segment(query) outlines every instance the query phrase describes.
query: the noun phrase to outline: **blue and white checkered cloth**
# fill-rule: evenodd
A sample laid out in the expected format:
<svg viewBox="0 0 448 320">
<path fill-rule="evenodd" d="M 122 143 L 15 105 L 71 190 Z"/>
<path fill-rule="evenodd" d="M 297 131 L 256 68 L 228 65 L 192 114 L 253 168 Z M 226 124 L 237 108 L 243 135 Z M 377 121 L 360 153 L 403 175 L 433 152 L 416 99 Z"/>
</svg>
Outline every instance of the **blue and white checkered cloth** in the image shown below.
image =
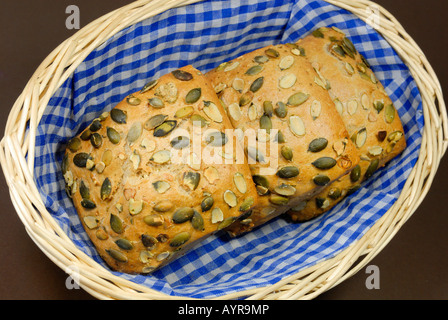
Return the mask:
<svg viewBox="0 0 448 320">
<path fill-rule="evenodd" d="M 388 43 L 375 31 L 351 13 L 320 0 L 246 0 L 240 1 L 208 0 L 196 4 L 170 10 L 129 27 L 115 35 L 91 53 L 64 84 L 55 92 L 38 126 L 35 153 L 35 178 L 42 198 L 49 211 L 77 246 L 96 261 L 108 268 L 98 255 L 83 229 L 72 203 L 65 193 L 60 164 L 67 141 L 78 133 L 104 111 L 108 111 L 127 95 L 143 86 L 150 80 L 190 63 L 204 73 L 223 62 L 255 49 L 271 44 L 294 42 L 320 26 L 335 26 L 344 31 L 368 61 L 393 100 L 403 122 L 408 146 L 405 152 L 380 171 L 355 194 L 341 203 L 327 214 L 307 223 L 293 224 L 279 218 L 237 239 L 214 236 L 201 243 L 186 255 L 149 276 L 114 273 L 119 276 L 169 295 L 209 298 L 243 290 L 267 286 L 322 261 L 333 257 L 361 237 L 394 203 L 418 157 L 424 122 L 419 91 L 408 69 Z"/>
</svg>

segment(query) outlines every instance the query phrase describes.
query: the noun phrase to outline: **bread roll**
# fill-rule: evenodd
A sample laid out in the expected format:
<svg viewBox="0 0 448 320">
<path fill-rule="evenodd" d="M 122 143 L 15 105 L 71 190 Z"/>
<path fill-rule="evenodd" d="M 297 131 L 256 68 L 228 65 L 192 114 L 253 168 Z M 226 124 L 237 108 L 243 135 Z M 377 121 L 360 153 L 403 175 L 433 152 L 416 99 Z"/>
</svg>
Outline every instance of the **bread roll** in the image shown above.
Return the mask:
<svg viewBox="0 0 448 320">
<path fill-rule="evenodd" d="M 292 211 L 288 213 L 294 221 L 307 221 L 329 210 L 347 196 L 358 190 L 362 182 L 371 177 L 376 170 L 386 164 L 404 150 L 406 146 L 406 142 L 401 121 L 393 103 L 381 83 L 376 77 L 365 58 L 358 52 L 352 42 L 347 38 L 343 32 L 335 28 L 321 28 L 316 30 L 310 35 L 298 41 L 296 45 L 302 48 L 306 56 L 324 83 L 328 85 L 328 91 L 338 111 L 342 118 L 352 140 L 359 151 L 361 160 L 351 173 L 333 184 L 308 202 L 305 208 L 296 208 L 301 210 Z"/>
<path fill-rule="evenodd" d="M 357 151 L 328 93 L 326 86 L 316 81 L 318 75 L 301 51 L 300 47 L 291 44 L 270 46 L 253 51 L 221 65 L 206 74 L 218 94 L 237 133 L 245 148 L 253 178 L 260 196 L 260 206 L 254 210 L 249 218 L 239 221 L 227 229 L 232 235 L 238 235 L 264 223 L 294 207 L 300 206 L 308 199 L 319 193 L 327 186 L 347 173 L 358 164 L 359 158 Z"/>
<path fill-rule="evenodd" d="M 195 243 L 226 227 L 241 216 L 248 216 L 257 202 L 258 195 L 241 145 L 233 142 L 231 134 L 232 127 L 213 89 L 203 75 L 191 66 L 187 66 L 148 83 L 143 89 L 128 96 L 113 109 L 97 118 L 80 134 L 69 142 L 62 166 L 67 189 L 87 233 L 100 255 L 113 270 L 129 273 L 149 273 L 184 253 Z"/>
</svg>

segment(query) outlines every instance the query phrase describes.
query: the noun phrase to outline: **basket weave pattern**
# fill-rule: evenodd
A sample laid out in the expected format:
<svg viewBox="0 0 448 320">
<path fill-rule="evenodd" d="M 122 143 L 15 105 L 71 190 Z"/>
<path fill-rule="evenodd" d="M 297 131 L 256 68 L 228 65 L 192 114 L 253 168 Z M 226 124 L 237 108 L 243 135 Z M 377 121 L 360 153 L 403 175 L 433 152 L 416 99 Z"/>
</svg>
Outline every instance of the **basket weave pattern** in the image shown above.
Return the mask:
<svg viewBox="0 0 448 320">
<path fill-rule="evenodd" d="M 199 2 L 197 0 L 181 1 L 142 0 L 137 1 L 104 16 L 88 25 L 58 47 L 49 55 L 36 71 L 15 103 L 10 113 L 1 145 L 0 160 L 10 192 L 11 200 L 28 234 L 44 253 L 57 265 L 68 273 L 79 272 L 81 287 L 92 295 L 100 299 L 178 299 L 116 276 L 104 269 L 76 247 L 47 210 L 38 192 L 33 175 L 36 128 L 51 97 L 90 52 L 119 31 L 138 22 L 175 7 Z M 312 299 L 356 273 L 378 254 L 419 206 L 429 189 L 440 162 L 448 146 L 448 131 L 446 110 L 439 82 L 424 54 L 395 18 L 384 9 L 369 1 L 361 0 L 325 0 L 331 4 L 346 9 L 368 23 L 372 23 L 369 9 L 373 6 L 379 9 L 380 23 L 374 26 L 397 52 L 408 67 L 421 93 L 425 123 L 420 155 L 396 203 L 361 239 L 333 258 L 322 262 L 288 277 L 269 287 L 243 291 L 218 298 L 231 299 L 242 297 L 250 299 Z"/>
</svg>

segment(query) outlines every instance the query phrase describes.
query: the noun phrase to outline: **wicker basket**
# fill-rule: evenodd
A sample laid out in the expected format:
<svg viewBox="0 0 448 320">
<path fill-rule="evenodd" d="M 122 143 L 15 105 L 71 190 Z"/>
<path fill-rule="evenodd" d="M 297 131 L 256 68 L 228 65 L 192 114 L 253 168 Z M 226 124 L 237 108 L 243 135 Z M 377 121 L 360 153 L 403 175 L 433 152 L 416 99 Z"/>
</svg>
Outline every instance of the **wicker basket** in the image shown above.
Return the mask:
<svg viewBox="0 0 448 320">
<path fill-rule="evenodd" d="M 47 210 L 40 197 L 33 176 L 36 128 L 49 101 L 56 90 L 88 55 L 93 50 L 110 37 L 126 27 L 175 7 L 195 3 L 199 0 L 140 0 L 112 12 L 89 24 L 59 46 L 50 54 L 35 72 L 11 110 L 7 123 L 4 137 L 1 142 L 0 160 L 10 192 L 12 202 L 29 235 L 39 248 L 57 265 L 67 273 L 74 272 L 72 266 L 76 266 L 81 287 L 97 299 L 177 299 L 185 297 L 170 296 L 124 279 L 103 268 L 76 247 Z M 425 125 L 419 157 L 397 201 L 388 211 L 361 239 L 333 258 L 319 263 L 282 280 L 271 286 L 243 291 L 219 297 L 219 299 L 232 299 L 244 297 L 250 299 L 312 299 L 350 277 L 362 268 L 380 252 L 415 211 L 429 190 L 439 164 L 448 146 L 448 121 L 440 84 L 424 54 L 395 18 L 386 10 L 367 0 L 325 0 L 331 4 L 346 9 L 370 24 L 369 8 L 373 5 L 378 8 L 381 21 L 380 25 L 372 25 L 393 47 L 408 67 L 422 95 Z"/>
</svg>

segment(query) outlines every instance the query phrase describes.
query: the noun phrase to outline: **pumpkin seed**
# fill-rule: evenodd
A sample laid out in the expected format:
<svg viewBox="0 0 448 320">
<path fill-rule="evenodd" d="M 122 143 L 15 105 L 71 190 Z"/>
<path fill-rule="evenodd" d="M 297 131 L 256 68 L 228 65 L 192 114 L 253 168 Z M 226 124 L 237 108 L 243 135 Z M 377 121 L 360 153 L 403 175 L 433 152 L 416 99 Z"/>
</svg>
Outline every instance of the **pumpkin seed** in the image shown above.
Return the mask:
<svg viewBox="0 0 448 320">
<path fill-rule="evenodd" d="M 345 68 L 347 72 L 349 75 L 353 75 L 355 72 L 355 70 L 353 66 L 348 62 L 345 63 Z"/>
<path fill-rule="evenodd" d="M 103 240 L 103 241 L 108 239 L 109 237 L 105 230 L 101 228 L 96 231 L 96 236 L 99 240 Z"/>
<path fill-rule="evenodd" d="M 183 177 L 183 184 L 187 187 L 192 191 L 195 190 L 198 186 L 200 179 L 200 174 L 196 172 L 184 172 Z"/>
<path fill-rule="evenodd" d="M 279 78 L 279 87 L 285 89 L 291 88 L 296 82 L 297 78 L 294 74 L 290 73 L 285 75 L 284 75 Z"/>
<path fill-rule="evenodd" d="M 259 55 L 261 56 L 257 56 L 254 58 L 254 62 L 261 64 L 263 64 L 270 60 L 269 59 L 268 57 L 264 55 Z"/>
<path fill-rule="evenodd" d="M 260 119 L 260 129 L 265 130 L 266 130 L 267 133 L 270 133 L 270 131 L 272 128 L 272 123 L 271 118 L 265 115 L 263 115 Z"/>
<path fill-rule="evenodd" d="M 342 193 L 340 189 L 338 188 L 331 188 L 329 191 L 328 195 L 327 196 L 331 199 L 336 200 L 341 197 Z"/>
<path fill-rule="evenodd" d="M 171 152 L 168 150 L 162 150 L 153 154 L 151 158 L 150 157 L 150 161 L 152 161 L 158 164 L 163 164 L 168 162 L 171 158 Z"/>
<path fill-rule="evenodd" d="M 98 227 L 98 221 L 96 217 L 94 216 L 85 216 L 83 219 L 84 222 L 86 226 L 90 229 L 94 229 Z"/>
<path fill-rule="evenodd" d="M 291 210 L 295 212 L 299 212 L 305 209 L 307 205 L 307 201 L 303 201 L 301 202 L 297 205 L 291 208 Z"/>
<path fill-rule="evenodd" d="M 275 108 L 275 111 L 276 115 L 280 118 L 285 118 L 287 114 L 288 111 L 287 110 L 286 104 L 285 104 L 282 102 L 278 102 L 277 104 L 277 108 Z"/>
<path fill-rule="evenodd" d="M 314 37 L 319 38 L 324 38 L 324 35 L 320 29 L 317 29 L 313 31 L 312 34 Z"/>
<path fill-rule="evenodd" d="M 273 141 L 279 143 L 279 144 L 283 143 L 287 142 L 286 141 L 282 132 L 279 130 L 275 137 Z"/>
<path fill-rule="evenodd" d="M 189 146 L 190 142 L 190 139 L 187 137 L 183 136 L 179 136 L 174 138 L 170 141 L 171 146 L 175 149 L 182 149 Z"/>
<path fill-rule="evenodd" d="M 330 205 L 330 203 L 328 199 L 322 198 L 317 198 L 315 199 L 316 205 L 316 207 L 320 209 L 325 209 L 329 207 Z"/>
<path fill-rule="evenodd" d="M 113 109 L 112 109 L 110 113 L 112 120 L 119 124 L 126 124 L 127 120 L 127 116 L 126 112 L 120 109 L 115 108 Z"/>
<path fill-rule="evenodd" d="M 350 174 L 350 179 L 353 183 L 358 182 L 361 176 L 361 169 L 360 165 L 356 165 L 353 169 Z"/>
<path fill-rule="evenodd" d="M 236 196 L 233 191 L 229 190 L 226 190 L 223 195 L 224 200 L 229 206 L 230 207 L 234 207 L 236 206 L 238 201 Z"/>
<path fill-rule="evenodd" d="M 194 88 L 188 92 L 186 96 L 185 101 L 188 104 L 192 104 L 198 101 L 201 96 L 201 88 Z"/>
<path fill-rule="evenodd" d="M 278 51 L 272 48 L 269 48 L 265 50 L 265 54 L 270 58 L 278 58 L 280 55 Z"/>
<path fill-rule="evenodd" d="M 68 142 L 67 147 L 71 152 L 75 152 L 79 150 L 81 147 L 81 140 L 79 138 L 75 137 Z"/>
<path fill-rule="evenodd" d="M 371 156 L 378 156 L 382 154 L 383 150 L 384 149 L 380 146 L 373 146 L 368 148 L 368 151 Z"/>
<path fill-rule="evenodd" d="M 171 72 L 174 77 L 179 80 L 184 81 L 188 81 L 193 79 L 193 78 L 192 74 L 183 70 L 178 69 Z"/>
<path fill-rule="evenodd" d="M 90 155 L 88 153 L 80 152 L 82 153 L 77 153 L 73 158 L 73 163 L 78 167 L 82 168 L 86 167 L 86 164 L 88 159 L 92 159 Z"/>
<path fill-rule="evenodd" d="M 136 106 L 140 104 L 141 102 L 141 100 L 139 98 L 135 97 L 132 95 L 130 96 L 128 96 L 126 100 L 128 104 L 133 105 L 131 106 Z"/>
<path fill-rule="evenodd" d="M 371 161 L 368 168 L 367 169 L 364 176 L 365 179 L 369 179 L 376 171 L 378 169 L 379 163 L 379 159 L 375 159 Z"/>
<path fill-rule="evenodd" d="M 343 112 L 343 106 L 342 102 L 338 99 L 335 99 L 334 102 L 336 109 L 341 116 Z"/>
<path fill-rule="evenodd" d="M 92 133 L 95 132 L 96 132 L 102 128 L 102 125 L 99 119 L 95 119 L 90 126 L 89 129 Z"/>
<path fill-rule="evenodd" d="M 290 198 L 276 194 L 271 194 L 269 200 L 272 204 L 283 206 L 288 204 Z"/>
<path fill-rule="evenodd" d="M 244 87 L 245 83 L 243 79 L 239 78 L 235 78 L 232 83 L 232 88 L 233 88 L 237 91 L 241 93 L 244 89 Z"/>
<path fill-rule="evenodd" d="M 118 131 L 111 127 L 107 127 L 107 135 L 111 143 L 116 144 L 120 143 L 121 137 Z"/>
<path fill-rule="evenodd" d="M 86 129 L 80 136 L 81 140 L 85 141 L 89 140 L 92 133 L 90 130 L 91 129 Z"/>
<path fill-rule="evenodd" d="M 252 91 L 254 93 L 258 91 L 262 86 L 264 81 L 264 77 L 259 77 L 254 81 L 250 87 L 250 91 Z"/>
<path fill-rule="evenodd" d="M 176 118 L 181 118 L 181 119 L 190 117 L 193 113 L 194 112 L 194 108 L 191 106 L 186 106 L 188 107 L 184 107 L 177 110 L 174 116 Z"/>
<path fill-rule="evenodd" d="M 358 106 L 358 102 L 356 100 L 352 100 L 347 103 L 347 111 L 349 115 L 353 115 L 356 113 Z"/>
<path fill-rule="evenodd" d="M 132 215 L 136 215 L 140 213 L 143 209 L 144 202 L 142 201 L 144 200 L 136 200 L 133 198 L 132 197 L 129 201 L 129 213 Z"/>
<path fill-rule="evenodd" d="M 254 94 L 252 91 L 247 91 L 241 96 L 239 100 L 239 104 L 240 106 L 244 106 L 248 104 L 253 100 Z"/>
<path fill-rule="evenodd" d="M 320 186 L 324 186 L 330 183 L 330 179 L 327 175 L 321 174 L 319 174 L 313 178 L 313 182 L 317 185 Z"/>
<path fill-rule="evenodd" d="M 150 235 L 144 234 L 142 234 L 141 237 L 142 244 L 147 248 L 153 248 L 158 242 L 158 240 L 154 237 Z"/>
<path fill-rule="evenodd" d="M 118 247 L 124 250 L 132 250 L 134 246 L 132 244 L 129 240 L 125 239 L 117 239 L 115 242 Z"/>
<path fill-rule="evenodd" d="M 253 197 L 248 197 L 242 202 L 239 208 L 239 211 L 242 212 L 246 212 L 253 206 L 255 201 Z"/>
<path fill-rule="evenodd" d="M 223 132 L 217 131 L 215 131 L 208 134 L 207 135 L 205 139 L 206 143 L 214 147 L 221 147 L 225 145 L 228 141 L 228 139 L 227 135 Z"/>
<path fill-rule="evenodd" d="M 366 128 L 363 128 L 361 129 L 351 137 L 352 140 L 358 148 L 359 148 L 363 147 L 366 141 L 367 137 L 367 132 Z"/>
<path fill-rule="evenodd" d="M 302 136 L 305 135 L 306 132 L 304 124 L 302 119 L 298 116 L 291 116 L 289 119 L 289 126 L 292 133 L 298 136 Z"/>
<path fill-rule="evenodd" d="M 296 188 L 293 187 L 293 186 L 286 184 L 282 184 L 280 185 L 275 187 L 274 190 L 277 194 L 284 196 L 293 196 L 296 192 Z"/>
<path fill-rule="evenodd" d="M 123 224 L 121 219 L 117 216 L 113 214 L 111 214 L 110 217 L 110 224 L 111 228 L 115 233 L 120 234 L 124 231 L 123 228 Z"/>
<path fill-rule="evenodd" d="M 191 236 L 189 232 L 182 232 L 174 236 L 170 243 L 170 246 L 173 247 L 178 247 L 184 244 L 189 240 Z"/>
<path fill-rule="evenodd" d="M 158 81 L 156 78 L 155 80 L 153 80 L 144 85 L 140 92 L 140 93 L 144 93 L 148 91 L 157 85 Z"/>
<path fill-rule="evenodd" d="M 158 97 L 153 97 L 148 100 L 149 104 L 150 105 L 155 108 L 158 109 L 160 109 L 165 107 L 164 103 L 162 99 Z"/>
<path fill-rule="evenodd" d="M 279 178 L 288 179 L 293 178 L 299 175 L 299 169 L 295 166 L 286 166 L 277 171 L 277 176 L 281 177 Z"/>
<path fill-rule="evenodd" d="M 394 121 L 395 115 L 395 109 L 393 105 L 394 104 L 388 104 L 385 109 L 385 121 L 388 123 L 392 123 Z"/>
<path fill-rule="evenodd" d="M 262 186 L 268 189 L 269 187 L 269 183 L 268 179 L 264 176 L 258 175 L 253 175 L 252 178 L 255 184 L 258 185 Z"/>
<path fill-rule="evenodd" d="M 182 207 L 184 208 L 179 208 L 179 209 L 175 211 L 172 217 L 172 221 L 176 224 L 180 224 L 191 220 L 194 214 L 194 212 L 193 208 L 187 207 Z"/>
<path fill-rule="evenodd" d="M 311 152 L 315 153 L 319 152 L 323 150 L 327 147 L 328 143 L 328 140 L 324 138 L 316 138 L 318 139 L 314 139 L 309 145 L 308 151 Z"/>
<path fill-rule="evenodd" d="M 302 104 L 308 100 L 310 96 L 309 94 L 306 94 L 302 92 L 299 92 L 289 97 L 288 101 L 288 105 L 293 106 L 298 106 Z"/>
<path fill-rule="evenodd" d="M 281 154 L 285 160 L 290 161 L 291 161 L 293 157 L 293 153 L 292 149 L 288 146 L 282 146 L 281 150 Z"/>
<path fill-rule="evenodd" d="M 94 148 L 98 148 L 101 147 L 102 143 L 102 138 L 100 134 L 98 133 L 93 133 L 90 138 L 90 141 L 92 145 Z"/>
<path fill-rule="evenodd" d="M 313 119 L 314 120 L 315 120 L 320 116 L 321 112 L 321 103 L 319 101 L 315 100 L 314 100 L 311 106 L 310 110 L 310 114 Z"/>
<path fill-rule="evenodd" d="M 342 41 L 346 48 L 347 47 L 352 53 L 356 54 L 357 52 L 357 51 L 355 47 L 351 41 L 346 37 L 344 37 Z"/>
<path fill-rule="evenodd" d="M 177 125 L 177 121 L 175 120 L 167 120 L 161 124 L 154 129 L 154 131 L 153 135 L 156 137 L 163 137 L 167 135 L 175 129 Z"/>
<path fill-rule="evenodd" d="M 194 126 L 198 126 L 202 128 L 206 126 L 208 124 L 207 120 L 203 117 L 197 114 L 195 114 L 190 117 L 190 119 L 191 121 Z"/>
<path fill-rule="evenodd" d="M 91 159 L 87 159 L 86 164 L 86 169 L 90 170 L 91 171 L 95 168 L 95 164 L 93 160 Z"/>
<path fill-rule="evenodd" d="M 271 101 L 264 101 L 263 105 L 264 115 L 269 116 L 267 117 L 272 117 L 274 110 L 273 105 Z"/>
<path fill-rule="evenodd" d="M 82 207 L 84 207 L 86 209 L 92 209 L 96 208 L 96 204 L 91 200 L 87 199 L 82 199 L 81 202 Z"/>
<path fill-rule="evenodd" d="M 281 70 L 286 70 L 290 68 L 293 65 L 294 61 L 294 57 L 290 55 L 288 55 L 284 57 L 280 60 L 279 66 Z"/>
<path fill-rule="evenodd" d="M 128 142 L 129 143 L 131 144 L 137 140 L 142 135 L 143 127 L 141 123 L 142 122 L 137 122 L 133 123 L 130 129 L 126 138 Z"/>
<path fill-rule="evenodd" d="M 103 112 L 99 117 L 98 119 L 101 121 L 103 121 L 107 119 L 109 117 L 110 113 L 108 112 Z"/>
<path fill-rule="evenodd" d="M 213 102 L 209 101 L 204 101 L 204 106 L 203 110 L 206 115 L 212 120 L 216 122 L 221 123 L 223 120 L 221 113 L 218 108 Z"/>
<path fill-rule="evenodd" d="M 367 94 L 363 94 L 361 98 L 361 104 L 364 110 L 368 110 L 370 105 L 370 102 L 369 98 Z"/>
<path fill-rule="evenodd" d="M 211 223 L 214 224 L 223 221 L 224 217 L 223 211 L 219 208 L 215 208 L 212 210 L 211 217 Z"/>
<path fill-rule="evenodd" d="M 391 133 L 390 133 L 388 137 L 387 138 L 389 142 L 398 142 L 403 136 L 403 132 L 399 131 L 395 131 Z M 387 135 L 387 132 L 386 133 Z"/>
<path fill-rule="evenodd" d="M 337 163 L 338 162 L 334 159 L 330 157 L 323 157 L 318 159 L 313 162 L 312 163 L 313 166 L 319 169 L 324 170 L 330 169 L 334 167 Z"/>
<path fill-rule="evenodd" d="M 79 188 L 80 194 L 83 200 L 84 199 L 90 199 L 90 190 L 86 185 L 83 180 L 81 180 Z"/>
<path fill-rule="evenodd" d="M 149 131 L 150 130 L 151 130 L 162 124 L 168 117 L 167 115 L 159 114 L 148 119 L 144 124 L 144 128 Z"/>
<path fill-rule="evenodd" d="M 109 178 L 106 177 L 102 184 L 100 192 L 101 198 L 103 200 L 104 200 L 110 197 L 112 189 L 112 184 Z"/>
<path fill-rule="evenodd" d="M 256 148 L 251 146 L 248 146 L 247 149 L 247 153 L 250 158 L 258 162 L 263 163 L 265 162 L 265 159 L 263 153 Z"/>
<path fill-rule="evenodd" d="M 220 83 L 214 87 L 215 93 L 218 94 L 222 92 L 226 87 L 227 89 L 227 85 L 224 83 Z"/>
<path fill-rule="evenodd" d="M 224 229 L 228 227 L 234 222 L 235 222 L 237 218 L 235 217 L 229 217 L 225 219 L 219 224 L 217 229 L 220 230 Z"/>
<path fill-rule="evenodd" d="M 201 208 L 202 212 L 205 212 L 211 209 L 214 203 L 214 200 L 212 196 L 207 196 L 202 200 L 201 204 Z"/>
<path fill-rule="evenodd" d="M 257 65 L 250 67 L 246 72 L 245 74 L 248 75 L 256 75 L 262 71 L 263 70 L 263 66 L 259 65 Z"/>
<path fill-rule="evenodd" d="M 114 259 L 119 262 L 125 263 L 129 260 L 128 259 L 124 254 L 117 250 L 113 249 L 106 249 L 106 252 Z"/>
<path fill-rule="evenodd" d="M 228 106 L 228 112 L 230 117 L 236 121 L 238 121 L 241 119 L 242 115 L 240 107 L 241 106 L 237 103 L 233 103 Z"/>
<path fill-rule="evenodd" d="M 258 117 L 257 106 L 253 104 L 251 104 L 248 108 L 248 116 L 250 121 L 254 121 Z M 242 129 L 237 128 L 240 130 Z M 239 139 L 240 141 L 242 140 L 240 139 Z M 244 134 L 241 136 L 242 137 Z"/>
<path fill-rule="evenodd" d="M 247 186 L 246 181 L 244 177 L 241 173 L 238 172 L 234 174 L 233 180 L 235 185 L 239 192 L 243 194 L 247 192 Z"/>
<path fill-rule="evenodd" d="M 199 212 L 195 210 L 194 213 L 194 214 L 191 220 L 191 223 L 194 229 L 199 231 L 203 231 L 204 229 L 204 221 L 202 216 Z"/>
<path fill-rule="evenodd" d="M 163 225 L 164 220 L 162 215 L 156 214 L 152 214 L 144 217 L 143 220 L 147 225 L 155 227 Z"/>
<path fill-rule="evenodd" d="M 227 63 L 226 65 L 228 65 L 224 68 L 224 72 L 226 72 L 231 71 L 238 67 L 240 63 L 237 61 L 236 61 L 231 64 Z"/>
</svg>

